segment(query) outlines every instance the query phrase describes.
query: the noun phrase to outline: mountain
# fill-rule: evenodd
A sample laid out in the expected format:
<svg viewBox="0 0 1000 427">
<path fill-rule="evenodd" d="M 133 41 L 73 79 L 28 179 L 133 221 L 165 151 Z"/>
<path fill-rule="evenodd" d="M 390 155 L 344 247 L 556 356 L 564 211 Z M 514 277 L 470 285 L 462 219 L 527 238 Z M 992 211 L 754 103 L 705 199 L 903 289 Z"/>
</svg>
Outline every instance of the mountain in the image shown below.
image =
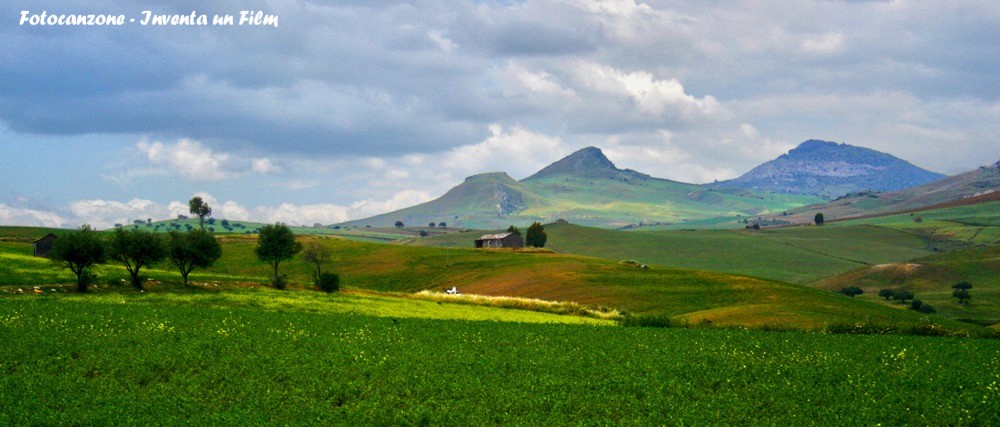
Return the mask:
<svg viewBox="0 0 1000 427">
<path fill-rule="evenodd" d="M 995 164 L 941 179 L 924 185 L 891 192 L 881 193 L 870 191 L 865 191 L 849 194 L 830 202 L 802 207 L 791 210 L 785 215 L 764 219 L 779 219 L 792 223 L 810 223 L 816 213 L 822 212 L 827 220 L 863 217 L 899 212 L 913 212 L 934 208 L 972 204 L 984 202 L 1000 201 L 1000 161 Z"/>
<path fill-rule="evenodd" d="M 849 193 L 867 190 L 883 192 L 899 190 L 925 184 L 943 178 L 943 175 L 926 170 L 888 154 L 866 148 L 818 140 L 808 140 L 786 154 L 760 165 L 736 179 L 716 183 L 716 187 L 729 187 L 770 191 L 789 194 L 812 195 L 827 198 L 836 198 Z"/>
<path fill-rule="evenodd" d="M 487 229 L 503 229 L 511 225 L 526 226 L 535 221 L 550 222 L 561 218 L 577 224 L 611 228 L 656 224 L 679 223 L 718 217 L 753 216 L 790 209 L 819 201 L 816 197 L 768 193 L 754 190 L 713 188 L 652 177 L 636 171 L 618 168 L 596 147 L 587 147 L 553 163 L 519 182 L 504 173 L 490 173 L 471 176 L 439 198 L 423 204 L 366 219 L 347 222 L 340 226 L 371 227 L 390 227 L 398 220 L 409 226 L 423 226 L 443 222 L 452 227 Z"/>
<path fill-rule="evenodd" d="M 616 167 L 604 154 L 601 150 L 595 147 L 586 147 L 546 167 L 525 179 L 527 181 L 538 180 L 557 175 L 567 175 L 583 177 L 607 177 L 609 178 L 618 176 L 624 172 Z"/>
</svg>

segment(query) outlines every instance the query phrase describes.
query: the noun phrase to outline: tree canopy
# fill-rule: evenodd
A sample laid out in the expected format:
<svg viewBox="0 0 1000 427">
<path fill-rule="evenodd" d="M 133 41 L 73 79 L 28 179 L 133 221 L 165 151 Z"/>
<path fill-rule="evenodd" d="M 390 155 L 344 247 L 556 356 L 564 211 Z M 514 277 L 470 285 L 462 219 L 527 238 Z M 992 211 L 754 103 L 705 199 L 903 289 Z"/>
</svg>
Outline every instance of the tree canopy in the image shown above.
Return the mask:
<svg viewBox="0 0 1000 427">
<path fill-rule="evenodd" d="M 529 246 L 541 248 L 544 247 L 547 241 L 547 234 L 545 233 L 543 225 L 539 222 L 533 222 L 527 230 L 525 238 L 525 244 Z"/>
<path fill-rule="evenodd" d="M 208 204 L 204 202 L 200 196 L 196 196 L 189 200 L 189 212 L 193 215 L 197 216 L 199 220 L 199 224 L 203 229 L 204 227 L 205 218 L 211 216 L 212 212 L 212 208 Z"/>
<path fill-rule="evenodd" d="M 167 249 L 160 235 L 135 229 L 128 230 L 117 228 L 108 243 L 108 253 L 109 257 L 123 264 L 126 268 L 130 275 L 132 285 L 138 289 L 143 290 L 142 279 L 140 275 L 141 268 L 162 260 L 167 256 Z"/>
<path fill-rule="evenodd" d="M 283 260 L 290 259 L 302 250 L 302 243 L 295 241 L 295 236 L 289 227 L 281 223 L 263 226 L 259 229 L 258 238 L 258 245 L 254 252 L 259 259 L 266 262 L 273 267 L 273 285 L 279 289 L 284 287 L 284 282 L 279 273 L 279 265 Z"/>
<path fill-rule="evenodd" d="M 50 254 L 50 259 L 61 267 L 70 269 L 77 276 L 77 292 L 86 292 L 92 278 L 88 270 L 91 266 L 105 262 L 106 254 L 104 243 L 93 229 L 88 225 L 84 225 L 79 229 L 60 236 L 55 240 L 53 248 Z"/>
<path fill-rule="evenodd" d="M 177 267 L 183 279 L 184 285 L 188 287 L 188 274 L 196 268 L 209 267 L 222 256 L 222 247 L 213 234 L 201 229 L 185 233 L 181 233 L 175 230 L 170 231 L 168 243 L 169 260 Z"/>
</svg>

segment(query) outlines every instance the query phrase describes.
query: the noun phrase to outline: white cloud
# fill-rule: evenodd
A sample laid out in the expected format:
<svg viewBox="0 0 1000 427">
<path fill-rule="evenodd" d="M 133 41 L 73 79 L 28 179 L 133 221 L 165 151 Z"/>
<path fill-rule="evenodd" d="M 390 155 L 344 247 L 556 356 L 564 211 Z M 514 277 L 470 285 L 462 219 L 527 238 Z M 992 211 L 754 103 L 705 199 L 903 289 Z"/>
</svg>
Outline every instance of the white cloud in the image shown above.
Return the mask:
<svg viewBox="0 0 1000 427">
<path fill-rule="evenodd" d="M 388 212 L 412 206 L 432 200 L 432 197 L 426 192 L 414 190 L 406 190 L 395 193 L 390 199 L 379 201 L 368 199 L 353 203 L 347 211 L 351 219 L 361 219 Z"/>
<path fill-rule="evenodd" d="M 180 139 L 176 144 L 165 144 L 161 142 L 150 142 L 143 140 L 136 144 L 136 148 L 145 155 L 152 165 L 160 165 L 177 172 L 180 176 L 193 181 L 216 181 L 224 179 L 233 175 L 224 170 L 231 157 L 224 153 L 215 153 L 197 141 L 186 139 Z"/>
<path fill-rule="evenodd" d="M 74 227 L 78 225 L 72 220 L 54 212 L 36 209 L 15 207 L 0 202 L 0 224 L 9 225 L 34 226 L 51 227 L 61 228 L 68 227 Z"/>
<path fill-rule="evenodd" d="M 272 173 L 281 172 L 281 168 L 274 165 L 270 158 L 261 158 L 253 160 L 252 165 L 252 172 L 259 174 L 267 174 Z"/>
<path fill-rule="evenodd" d="M 801 48 L 805 53 L 819 55 L 832 55 L 842 52 L 844 36 L 840 33 L 827 33 L 818 36 L 805 39 L 801 44 Z"/>
</svg>

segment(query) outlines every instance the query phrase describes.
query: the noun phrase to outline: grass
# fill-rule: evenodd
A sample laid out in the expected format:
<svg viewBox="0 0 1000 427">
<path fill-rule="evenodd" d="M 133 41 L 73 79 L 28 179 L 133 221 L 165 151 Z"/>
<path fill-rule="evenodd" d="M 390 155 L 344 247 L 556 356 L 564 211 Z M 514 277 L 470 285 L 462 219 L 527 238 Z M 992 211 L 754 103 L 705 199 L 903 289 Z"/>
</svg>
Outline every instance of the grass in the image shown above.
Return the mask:
<svg viewBox="0 0 1000 427">
<path fill-rule="evenodd" d="M 361 313 L 366 297 L 314 295 L 263 290 L 241 293 L 52 295 L 0 296 L 0 425 L 135 424 L 393 424 L 532 424 L 680 424 L 997 425 L 1000 421 L 1000 341 L 933 337 L 832 335 L 809 333 L 700 329 L 621 328 L 580 325 L 384 317 Z M 408 302 L 451 310 L 462 306 L 419 301 Z M 273 296 L 288 300 L 271 307 Z"/>
<path fill-rule="evenodd" d="M 873 302 L 857 301 L 832 293 L 797 285 L 750 277 L 703 271 L 657 267 L 644 270 L 621 265 L 616 261 L 562 254 L 421 247 L 367 243 L 337 238 L 302 236 L 303 240 L 313 239 L 328 247 L 334 255 L 327 268 L 340 274 L 342 286 L 348 289 L 410 294 L 427 290 L 438 292 L 455 286 L 464 294 L 563 301 L 589 307 L 605 307 L 637 314 L 669 317 L 679 324 L 710 323 L 717 326 L 819 330 L 837 322 L 870 322 L 900 329 L 919 324 L 923 318 L 914 312 L 893 309 Z M 253 252 L 256 242 L 253 236 L 223 236 L 223 257 L 213 267 L 193 272 L 191 278 L 197 289 L 215 289 L 215 284 L 239 284 L 257 286 L 268 283 L 271 272 L 268 265 L 255 259 Z M 25 243 L 0 244 L 0 255 L 8 261 L 0 271 L 0 293 L 9 293 L 28 286 L 62 283 L 68 289 L 73 277 L 35 258 L 11 255 L 25 250 Z M 149 291 L 158 292 L 179 287 L 179 274 L 162 264 L 143 272 L 155 281 L 146 286 Z M 283 263 L 281 268 L 296 289 L 310 287 L 312 270 L 304 262 L 294 260 Z M 100 289 L 118 288 L 127 275 L 122 267 L 107 265 L 98 270 Z M 977 334 L 977 326 L 936 318 L 936 322 L 956 333 Z"/>
<path fill-rule="evenodd" d="M 879 289 L 904 288 L 913 291 L 918 299 L 933 306 L 941 316 L 987 325 L 1000 323 L 1000 244 L 988 245 L 917 258 L 905 263 L 883 264 L 854 270 L 818 281 L 814 284 L 817 288 L 836 291 L 848 286 L 859 286 L 866 294 L 856 297 L 897 307 L 897 302 L 883 300 L 877 296 Z M 952 295 L 952 285 L 961 281 L 969 281 L 974 287 L 970 292 L 973 297 L 968 305 L 960 305 Z"/>
</svg>

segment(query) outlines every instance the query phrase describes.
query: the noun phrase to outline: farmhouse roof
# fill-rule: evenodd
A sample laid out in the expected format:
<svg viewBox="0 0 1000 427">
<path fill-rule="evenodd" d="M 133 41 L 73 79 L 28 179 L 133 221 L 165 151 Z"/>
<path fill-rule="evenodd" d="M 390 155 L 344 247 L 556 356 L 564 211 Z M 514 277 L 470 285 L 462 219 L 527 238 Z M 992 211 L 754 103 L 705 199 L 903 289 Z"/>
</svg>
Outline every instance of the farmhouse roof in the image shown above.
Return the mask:
<svg viewBox="0 0 1000 427">
<path fill-rule="evenodd" d="M 44 236 L 38 239 L 33 241 L 33 243 L 37 243 L 51 238 L 57 238 L 57 236 L 56 235 L 52 233 L 49 233 Z"/>
<path fill-rule="evenodd" d="M 508 233 L 490 234 L 484 235 L 478 239 L 476 240 L 498 240 L 503 239 L 511 235 L 512 233 L 510 232 L 506 232 Z"/>
</svg>

